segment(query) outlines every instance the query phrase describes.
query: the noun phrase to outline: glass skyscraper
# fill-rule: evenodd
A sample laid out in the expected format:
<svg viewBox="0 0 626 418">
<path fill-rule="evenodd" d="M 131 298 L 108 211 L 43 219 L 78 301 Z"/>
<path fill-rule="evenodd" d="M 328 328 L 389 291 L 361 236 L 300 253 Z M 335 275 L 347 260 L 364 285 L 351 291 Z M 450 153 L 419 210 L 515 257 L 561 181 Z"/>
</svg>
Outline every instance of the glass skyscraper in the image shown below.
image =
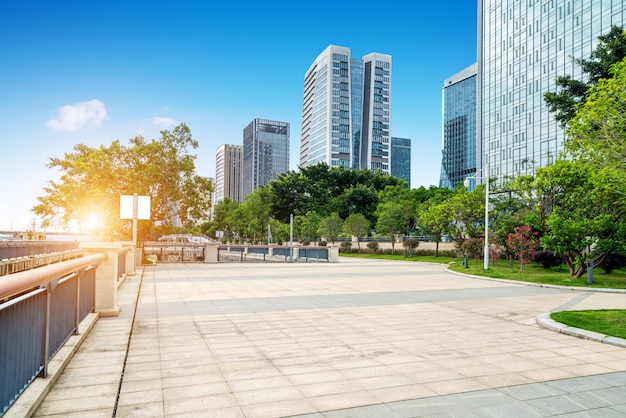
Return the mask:
<svg viewBox="0 0 626 418">
<path fill-rule="evenodd" d="M 242 179 L 243 195 L 244 199 L 258 187 L 266 185 L 280 173 L 285 173 L 289 171 L 289 155 L 290 127 L 289 123 L 256 118 L 243 130 L 243 156 Z"/>
<path fill-rule="evenodd" d="M 473 64 L 460 72 L 445 80 L 442 90 L 443 113 L 442 130 L 442 160 L 440 180 L 439 186 L 453 189 L 455 185 L 476 173 L 476 92 L 477 64 Z"/>
<path fill-rule="evenodd" d="M 331 166 L 343 166 L 347 168 L 358 168 L 373 169 L 390 173 L 391 107 L 391 56 L 377 53 L 368 54 L 361 59 L 351 58 L 349 48 L 331 45 L 320 54 L 305 74 L 303 103 L 302 134 L 300 153 L 300 166 L 304 167 L 324 161 Z"/>
<path fill-rule="evenodd" d="M 489 163 L 489 175 L 497 178 L 500 183 L 508 177 L 513 178 L 521 174 L 532 174 L 536 168 L 552 164 L 563 145 L 563 131 L 548 110 L 543 98 L 547 91 L 558 91 L 555 81 L 558 76 L 571 75 L 577 79 L 583 76 L 580 66 L 574 63 L 572 58 L 588 58 L 596 46 L 598 36 L 608 33 L 612 25 L 623 25 L 626 0 L 478 0 L 478 47 L 477 158 L 476 166 L 480 169 L 485 163 Z"/>
<path fill-rule="evenodd" d="M 410 187 L 411 181 L 410 182 L 411 174 L 411 139 L 406 138 L 391 137 L 391 175 L 404 179 Z"/>
</svg>

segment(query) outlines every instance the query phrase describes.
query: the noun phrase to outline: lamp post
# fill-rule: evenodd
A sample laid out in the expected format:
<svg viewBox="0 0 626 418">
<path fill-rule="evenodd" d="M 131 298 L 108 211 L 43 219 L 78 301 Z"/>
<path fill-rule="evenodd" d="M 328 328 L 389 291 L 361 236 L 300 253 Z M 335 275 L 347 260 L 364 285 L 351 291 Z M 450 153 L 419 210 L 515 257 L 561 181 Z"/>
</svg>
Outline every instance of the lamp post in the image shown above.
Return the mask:
<svg viewBox="0 0 626 418">
<path fill-rule="evenodd" d="M 489 223 L 488 225 L 489 217 L 488 218 L 489 210 L 489 167 L 487 162 L 483 168 L 482 173 L 483 177 L 474 176 L 465 178 L 464 185 L 467 188 L 470 184 L 469 178 L 481 179 L 485 180 L 485 221 L 484 244 L 484 270 L 489 270 L 489 238 L 488 231 Z"/>
</svg>

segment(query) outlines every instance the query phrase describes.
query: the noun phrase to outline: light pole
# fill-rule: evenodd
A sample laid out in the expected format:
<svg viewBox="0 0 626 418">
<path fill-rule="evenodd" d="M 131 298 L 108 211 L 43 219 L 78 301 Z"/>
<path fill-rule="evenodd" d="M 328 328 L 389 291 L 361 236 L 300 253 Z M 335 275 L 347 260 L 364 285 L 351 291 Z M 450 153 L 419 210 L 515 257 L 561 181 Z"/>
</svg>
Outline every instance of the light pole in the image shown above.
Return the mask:
<svg viewBox="0 0 626 418">
<path fill-rule="evenodd" d="M 464 183 L 465 188 L 469 187 L 470 183 L 469 179 L 472 178 L 485 180 L 485 221 L 484 244 L 484 270 L 489 270 L 489 235 L 488 237 L 489 217 L 488 215 L 489 211 L 489 167 L 487 162 L 482 171 L 482 177 L 474 176 L 465 178 Z"/>
</svg>

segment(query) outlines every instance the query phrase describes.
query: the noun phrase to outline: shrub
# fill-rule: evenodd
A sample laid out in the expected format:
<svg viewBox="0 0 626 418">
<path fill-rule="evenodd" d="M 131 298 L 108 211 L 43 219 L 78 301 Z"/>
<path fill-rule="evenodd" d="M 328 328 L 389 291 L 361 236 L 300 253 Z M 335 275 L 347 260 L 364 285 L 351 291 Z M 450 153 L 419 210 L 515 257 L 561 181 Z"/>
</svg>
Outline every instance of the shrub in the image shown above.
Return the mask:
<svg viewBox="0 0 626 418">
<path fill-rule="evenodd" d="M 603 270 L 605 274 L 610 274 L 613 270 L 620 269 L 626 266 L 626 256 L 616 252 L 612 252 L 607 255 L 599 266 L 599 268 Z"/>
<path fill-rule="evenodd" d="M 316 244 L 319 246 L 320 246 L 324 247 L 327 246 L 327 241 L 320 241 Z"/>
<path fill-rule="evenodd" d="M 550 250 L 538 250 L 533 257 L 533 261 L 539 264 L 541 264 L 544 269 L 548 269 L 562 264 L 562 260 L 557 256 Z"/>
<path fill-rule="evenodd" d="M 352 243 L 348 241 L 342 241 L 340 245 L 340 250 L 342 250 L 344 252 L 350 253 Z"/>
<path fill-rule="evenodd" d="M 413 251 L 417 248 L 418 248 L 420 243 L 419 240 L 411 238 L 403 241 L 403 246 L 411 251 Z"/>
<path fill-rule="evenodd" d="M 367 248 L 373 252 L 373 253 L 377 253 L 379 249 L 379 243 L 376 241 L 372 241 L 367 243 Z"/>
<path fill-rule="evenodd" d="M 305 246 L 309 246 L 310 245 L 310 241 L 305 239 L 305 241 L 304 239 L 301 243 L 301 245 Z"/>
</svg>

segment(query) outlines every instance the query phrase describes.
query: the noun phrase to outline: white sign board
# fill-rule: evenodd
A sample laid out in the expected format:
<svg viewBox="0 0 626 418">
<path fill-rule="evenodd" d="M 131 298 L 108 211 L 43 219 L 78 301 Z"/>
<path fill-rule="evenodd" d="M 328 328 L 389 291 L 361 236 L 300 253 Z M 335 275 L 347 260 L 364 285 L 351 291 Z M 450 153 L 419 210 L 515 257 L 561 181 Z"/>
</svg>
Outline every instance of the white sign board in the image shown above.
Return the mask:
<svg viewBox="0 0 626 418">
<path fill-rule="evenodd" d="M 120 195 L 120 219 L 134 219 L 133 212 L 134 204 L 133 199 L 134 201 L 135 196 L 131 195 Z M 150 220 L 150 196 L 136 196 L 137 200 L 137 219 L 144 220 Z"/>
</svg>

